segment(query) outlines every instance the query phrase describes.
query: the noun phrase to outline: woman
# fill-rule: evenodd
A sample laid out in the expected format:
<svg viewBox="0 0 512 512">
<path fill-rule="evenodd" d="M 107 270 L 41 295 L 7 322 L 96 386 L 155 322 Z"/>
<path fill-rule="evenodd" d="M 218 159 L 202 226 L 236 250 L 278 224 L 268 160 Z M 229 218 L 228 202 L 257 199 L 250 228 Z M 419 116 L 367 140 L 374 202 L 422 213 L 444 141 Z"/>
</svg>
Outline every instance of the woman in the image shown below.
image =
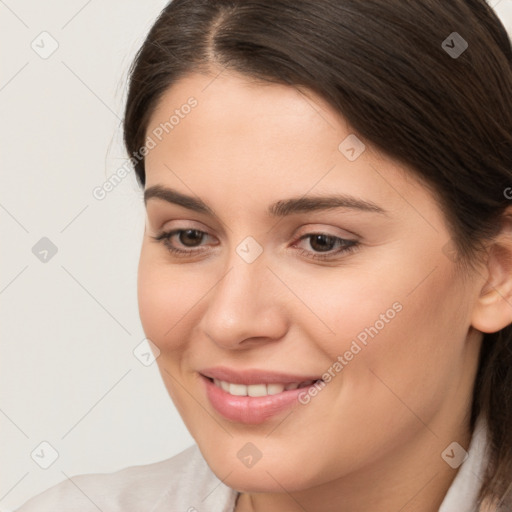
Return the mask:
<svg viewBox="0 0 512 512">
<path fill-rule="evenodd" d="M 124 122 L 125 144 L 144 192 L 147 219 L 139 266 L 139 303 L 141 319 L 168 392 L 197 444 L 172 459 L 107 475 L 83 475 L 64 482 L 28 502 L 21 510 L 184 511 L 378 511 L 453 512 L 512 511 L 512 240 L 510 234 L 512 183 L 512 48 L 504 28 L 484 0 L 386 0 L 175 0 L 163 10 L 133 64 Z"/>
</svg>

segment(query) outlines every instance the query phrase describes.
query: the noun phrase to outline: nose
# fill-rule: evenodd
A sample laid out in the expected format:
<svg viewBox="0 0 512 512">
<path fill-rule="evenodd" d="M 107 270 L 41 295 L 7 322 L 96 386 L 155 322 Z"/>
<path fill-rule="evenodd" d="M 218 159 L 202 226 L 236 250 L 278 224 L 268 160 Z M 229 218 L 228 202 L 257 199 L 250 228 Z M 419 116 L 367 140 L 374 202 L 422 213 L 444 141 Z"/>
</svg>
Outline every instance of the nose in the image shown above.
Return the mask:
<svg viewBox="0 0 512 512">
<path fill-rule="evenodd" d="M 258 344 L 279 340 L 284 336 L 288 328 L 287 310 L 282 286 L 265 264 L 264 258 L 261 257 L 253 263 L 232 260 L 229 269 L 213 288 L 205 305 L 206 309 L 201 320 L 201 328 L 203 333 L 220 347 L 230 349 L 244 349 Z"/>
</svg>

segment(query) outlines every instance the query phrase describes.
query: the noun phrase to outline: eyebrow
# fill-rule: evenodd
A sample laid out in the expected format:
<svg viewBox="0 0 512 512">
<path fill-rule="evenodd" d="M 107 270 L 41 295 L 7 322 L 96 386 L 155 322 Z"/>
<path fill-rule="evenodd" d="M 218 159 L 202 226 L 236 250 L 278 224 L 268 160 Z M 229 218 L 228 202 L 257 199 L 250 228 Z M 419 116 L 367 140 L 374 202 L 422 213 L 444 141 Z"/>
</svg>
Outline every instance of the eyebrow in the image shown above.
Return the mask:
<svg viewBox="0 0 512 512">
<path fill-rule="evenodd" d="M 325 210 L 336 208 L 343 208 L 376 213 L 387 214 L 386 210 L 372 202 L 364 200 L 351 196 L 343 194 L 336 194 L 327 196 L 305 196 L 286 199 L 277 201 L 268 207 L 267 214 L 273 217 L 282 217 L 294 214 Z M 155 185 L 145 190 L 144 195 L 144 201 L 146 205 L 150 199 L 155 198 L 174 204 L 178 205 L 193 211 L 215 217 L 215 213 L 207 204 L 197 197 L 189 196 L 170 188 L 164 187 L 160 185 Z"/>
</svg>

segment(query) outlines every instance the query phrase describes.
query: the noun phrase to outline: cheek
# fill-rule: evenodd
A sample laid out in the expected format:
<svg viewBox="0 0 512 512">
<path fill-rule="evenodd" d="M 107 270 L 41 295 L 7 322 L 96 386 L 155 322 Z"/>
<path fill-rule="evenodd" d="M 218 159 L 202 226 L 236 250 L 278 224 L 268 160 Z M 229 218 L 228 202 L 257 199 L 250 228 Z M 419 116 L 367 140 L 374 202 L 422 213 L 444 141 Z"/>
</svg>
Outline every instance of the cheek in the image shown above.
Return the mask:
<svg viewBox="0 0 512 512">
<path fill-rule="evenodd" d="M 298 294 L 308 298 L 308 305 L 318 316 L 308 315 L 308 322 L 300 321 L 308 332 L 307 337 L 315 342 L 331 363 L 323 369 L 343 376 L 343 382 L 351 388 L 362 390 L 369 396 L 380 396 L 376 391 L 381 386 L 383 395 L 390 394 L 379 377 L 396 392 L 420 401 L 424 400 L 424 389 L 429 389 L 433 399 L 442 395 L 443 389 L 458 371 L 453 371 L 455 365 L 463 361 L 464 342 L 469 324 L 468 311 L 463 290 L 448 266 L 440 266 L 425 280 L 431 269 L 401 265 L 400 272 L 388 272 L 373 275 L 352 270 L 339 277 L 326 276 L 303 280 L 304 288 L 297 288 Z M 411 382 L 417 383 L 414 389 L 423 391 L 417 396 L 412 396 Z M 361 374 L 369 375 L 365 383 L 361 382 Z M 340 355 L 343 360 L 332 369 Z"/>
<path fill-rule="evenodd" d="M 362 268 L 345 268 L 307 269 L 296 272 L 281 269 L 281 275 L 287 283 L 292 283 L 294 292 L 302 301 L 290 296 L 290 304 L 294 304 L 293 309 L 288 309 L 293 321 L 304 331 L 303 339 L 314 344 L 327 356 L 327 360 L 334 362 L 338 356 L 350 349 L 353 341 L 357 341 L 362 348 L 370 347 L 370 340 L 384 337 L 390 326 L 404 312 L 400 300 L 400 291 L 402 287 L 400 280 L 383 282 L 382 276 L 373 276 Z"/>
<path fill-rule="evenodd" d="M 198 279 L 193 279 L 179 266 L 172 266 L 163 260 L 161 253 L 156 252 L 152 247 L 143 246 L 139 263 L 138 276 L 138 292 L 139 314 L 145 334 L 161 351 L 156 361 L 163 381 L 171 399 L 184 420 L 194 416 L 195 401 L 190 401 L 190 396 L 183 392 L 183 386 L 178 383 L 183 381 L 182 367 L 187 365 L 187 351 L 190 330 L 194 329 L 196 323 L 192 310 L 206 291 L 199 289 Z M 188 425 L 189 430 L 194 425 Z"/>
<path fill-rule="evenodd" d="M 457 387 L 457 379 L 461 378 L 466 335 L 469 322 L 464 311 L 464 296 L 457 281 L 440 268 L 412 292 L 399 292 L 401 287 L 398 279 L 394 289 L 397 293 L 375 290 L 375 298 L 370 315 L 355 314 L 360 325 L 350 324 L 360 332 L 352 336 L 362 349 L 347 367 L 344 375 L 350 389 L 358 390 L 359 396 L 372 397 L 367 405 L 379 409 L 385 418 L 385 409 L 402 408 L 401 403 L 408 404 L 419 417 L 427 419 L 433 415 L 445 398 L 448 391 Z M 391 312 L 387 309 L 394 302 L 400 305 Z M 364 335 L 365 343 L 358 343 L 358 337 Z M 407 279 L 407 282 L 419 282 L 421 279 Z M 362 373 L 368 377 L 361 381 Z M 347 323 L 353 320 L 347 316 Z"/>
<path fill-rule="evenodd" d="M 189 320 L 190 313 L 201 297 L 198 280 L 191 277 L 178 266 L 172 266 L 165 263 L 160 254 L 156 254 L 154 249 L 143 246 L 139 263 L 138 274 L 138 301 L 140 318 L 146 336 L 154 342 L 162 352 L 178 350 L 182 348 L 185 338 L 179 335 Z"/>
</svg>

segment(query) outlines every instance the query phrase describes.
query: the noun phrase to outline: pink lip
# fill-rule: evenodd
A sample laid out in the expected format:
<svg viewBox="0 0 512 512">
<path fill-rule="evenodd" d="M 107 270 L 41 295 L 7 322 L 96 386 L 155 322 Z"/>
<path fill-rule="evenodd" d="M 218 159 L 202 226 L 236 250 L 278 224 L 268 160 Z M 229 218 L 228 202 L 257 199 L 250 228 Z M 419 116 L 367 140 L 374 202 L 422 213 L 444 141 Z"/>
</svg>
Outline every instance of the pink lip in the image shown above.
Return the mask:
<svg viewBox="0 0 512 512">
<path fill-rule="evenodd" d="M 206 370 L 200 372 L 205 386 L 207 396 L 214 409 L 228 420 L 245 424 L 260 424 L 287 409 L 297 402 L 299 394 L 306 392 L 310 388 L 306 387 L 284 391 L 278 394 L 261 397 L 237 396 L 232 395 L 215 385 L 211 379 L 215 378 L 233 383 L 249 385 L 251 384 L 290 383 L 321 380 L 317 377 L 272 373 L 256 370 L 241 372 L 236 372 L 227 368 L 215 368 Z"/>
</svg>

